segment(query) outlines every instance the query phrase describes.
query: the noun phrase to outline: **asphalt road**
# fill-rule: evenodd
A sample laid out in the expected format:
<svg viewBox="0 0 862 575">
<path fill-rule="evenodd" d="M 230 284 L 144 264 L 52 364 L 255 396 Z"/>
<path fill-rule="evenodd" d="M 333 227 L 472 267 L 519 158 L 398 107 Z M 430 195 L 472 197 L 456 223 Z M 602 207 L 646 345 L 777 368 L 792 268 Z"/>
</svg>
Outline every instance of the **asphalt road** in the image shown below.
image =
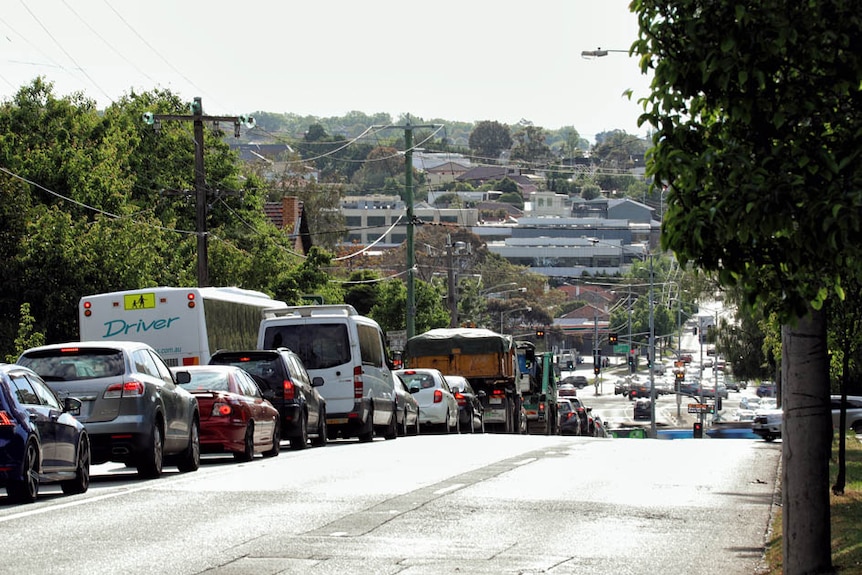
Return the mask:
<svg viewBox="0 0 862 575">
<path fill-rule="evenodd" d="M 171 469 L 159 480 L 140 481 L 116 463 L 99 466 L 89 493 L 64 497 L 57 488 L 46 487 L 36 504 L 15 507 L 0 497 L 0 573 L 149 574 L 392 574 L 649 574 L 752 575 L 760 563 L 776 491 L 780 446 L 752 440 L 646 440 L 485 434 L 411 437 L 361 444 L 348 440 L 296 453 L 285 448 L 278 458 L 235 465 L 232 460 L 208 458 L 198 473 L 180 474 Z"/>
</svg>

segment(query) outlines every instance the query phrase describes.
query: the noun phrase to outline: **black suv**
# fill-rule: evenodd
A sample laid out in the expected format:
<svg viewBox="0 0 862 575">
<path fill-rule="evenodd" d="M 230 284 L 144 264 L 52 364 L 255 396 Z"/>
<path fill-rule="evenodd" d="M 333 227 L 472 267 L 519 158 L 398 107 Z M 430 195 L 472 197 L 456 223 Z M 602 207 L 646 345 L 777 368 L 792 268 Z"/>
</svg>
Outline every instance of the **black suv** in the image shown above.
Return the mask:
<svg viewBox="0 0 862 575">
<path fill-rule="evenodd" d="M 265 399 L 269 400 L 279 412 L 282 430 L 281 436 L 288 439 L 292 449 L 305 449 L 311 436 L 311 445 L 322 446 L 327 443 L 326 412 L 325 401 L 316 388 L 324 384 L 323 378 L 316 377 L 312 380 L 298 355 L 284 347 L 272 350 L 234 351 L 220 350 L 213 354 L 209 363 L 213 365 L 232 365 L 242 368 L 252 376 L 258 384 Z"/>
</svg>

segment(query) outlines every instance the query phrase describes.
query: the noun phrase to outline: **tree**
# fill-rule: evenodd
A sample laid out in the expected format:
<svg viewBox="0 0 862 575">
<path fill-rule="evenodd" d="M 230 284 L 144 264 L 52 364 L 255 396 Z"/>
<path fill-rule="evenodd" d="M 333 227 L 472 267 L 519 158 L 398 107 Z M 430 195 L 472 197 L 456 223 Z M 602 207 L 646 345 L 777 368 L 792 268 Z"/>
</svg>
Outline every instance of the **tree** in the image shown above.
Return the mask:
<svg viewBox="0 0 862 575">
<path fill-rule="evenodd" d="M 496 161 L 502 152 L 510 149 L 512 145 L 513 141 L 508 127 L 496 121 L 479 121 L 470 134 L 468 144 L 470 149 L 477 155 L 488 161 Z"/>
<path fill-rule="evenodd" d="M 546 143 L 547 133 L 544 128 L 539 127 L 528 124 L 514 134 L 515 145 L 512 149 L 511 160 L 521 160 L 527 162 L 534 162 L 541 163 L 550 160 L 552 156 L 550 148 Z"/>
<path fill-rule="evenodd" d="M 662 241 L 683 263 L 691 261 L 708 270 L 715 270 L 722 284 L 740 286 L 747 302 L 775 312 L 783 323 L 781 389 L 784 411 L 782 483 L 783 567 L 785 574 L 825 572 L 831 569 L 828 459 L 830 454 L 829 386 L 824 304 L 831 297 L 843 298 L 842 277 L 859 277 L 862 246 L 855 239 L 862 224 L 858 207 L 862 202 L 862 165 L 857 136 L 862 125 L 861 84 L 862 66 L 856 41 L 862 34 L 862 21 L 853 0 L 828 0 L 806 3 L 766 0 L 751 6 L 728 0 L 705 3 L 698 0 L 636 0 L 631 4 L 639 19 L 640 35 L 633 48 L 644 72 L 653 69 L 652 93 L 645 99 L 642 121 L 655 127 L 649 170 L 657 186 L 669 185 Z"/>
</svg>

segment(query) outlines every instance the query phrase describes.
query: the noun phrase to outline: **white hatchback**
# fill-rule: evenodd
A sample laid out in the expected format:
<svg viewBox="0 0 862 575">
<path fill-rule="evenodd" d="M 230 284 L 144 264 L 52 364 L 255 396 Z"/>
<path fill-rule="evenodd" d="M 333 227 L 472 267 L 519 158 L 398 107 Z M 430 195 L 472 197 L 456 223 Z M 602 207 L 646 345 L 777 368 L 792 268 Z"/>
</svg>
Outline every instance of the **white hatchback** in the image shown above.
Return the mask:
<svg viewBox="0 0 862 575">
<path fill-rule="evenodd" d="M 438 429 L 444 433 L 458 433 L 458 426 L 459 410 L 457 402 L 444 376 L 439 370 L 424 368 L 398 370 L 393 372 L 402 379 L 419 404 L 420 421 L 422 425 Z"/>
</svg>

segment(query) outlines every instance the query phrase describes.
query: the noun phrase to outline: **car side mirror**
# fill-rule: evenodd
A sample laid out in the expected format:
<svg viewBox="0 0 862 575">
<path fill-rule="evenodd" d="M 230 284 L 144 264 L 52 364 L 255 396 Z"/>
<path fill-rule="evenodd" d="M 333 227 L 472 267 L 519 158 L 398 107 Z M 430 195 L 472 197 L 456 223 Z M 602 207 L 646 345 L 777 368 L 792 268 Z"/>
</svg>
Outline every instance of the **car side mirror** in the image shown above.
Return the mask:
<svg viewBox="0 0 862 575">
<path fill-rule="evenodd" d="M 482 398 L 487 396 L 487 393 L 483 390 L 479 390 L 477 393 L 477 397 Z"/>
<path fill-rule="evenodd" d="M 65 397 L 63 404 L 63 411 L 69 413 L 74 416 L 80 415 L 81 411 L 82 403 L 79 399 L 72 397 Z"/>
<path fill-rule="evenodd" d="M 312 378 L 312 387 L 318 387 L 324 385 L 325 382 L 323 378 L 319 376 L 316 376 Z"/>
<path fill-rule="evenodd" d="M 175 374 L 176 383 L 180 385 L 186 384 L 191 381 L 191 374 L 187 371 L 177 371 Z"/>
</svg>

